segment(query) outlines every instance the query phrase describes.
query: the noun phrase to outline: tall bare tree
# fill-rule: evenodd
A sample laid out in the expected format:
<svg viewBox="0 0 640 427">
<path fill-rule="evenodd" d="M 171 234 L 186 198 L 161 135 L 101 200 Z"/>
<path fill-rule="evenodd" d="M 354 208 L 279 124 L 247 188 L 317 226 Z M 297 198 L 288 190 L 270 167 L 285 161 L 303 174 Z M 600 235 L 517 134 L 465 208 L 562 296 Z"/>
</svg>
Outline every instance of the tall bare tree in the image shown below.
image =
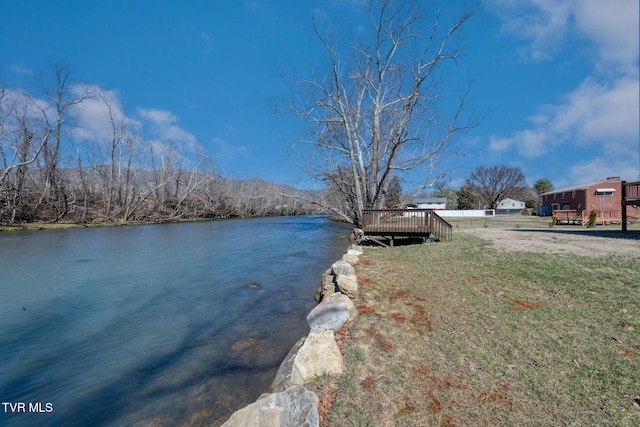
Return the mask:
<svg viewBox="0 0 640 427">
<path fill-rule="evenodd" d="M 468 89 L 453 96 L 451 82 L 446 81 L 460 54 L 457 38 L 459 32 L 475 12 L 477 4 L 464 9 L 457 18 L 445 25 L 442 10 L 427 9 L 434 2 L 391 0 L 371 0 L 368 5 L 369 30 L 368 37 L 350 40 L 348 44 L 324 35 L 314 21 L 314 30 L 326 53 L 327 61 L 326 68 L 307 79 L 298 79 L 292 82 L 292 97 L 286 104 L 287 110 L 309 122 L 314 130 L 311 138 L 304 140 L 312 149 L 310 156 L 317 160 L 318 169 L 312 170 L 319 177 L 326 177 L 326 169 L 335 170 L 336 164 L 348 172 L 352 187 L 347 190 L 354 195 L 354 202 L 344 214 L 357 224 L 361 222 L 363 208 L 383 208 L 392 177 L 412 171 L 421 178 L 414 191 L 427 188 L 438 178 L 437 168 L 448 155 L 446 150 L 453 136 L 476 124 L 475 120 L 467 120 L 463 116 Z"/>
<path fill-rule="evenodd" d="M 525 177 L 520 167 L 511 167 L 504 165 L 489 167 L 479 166 L 472 172 L 466 182 L 465 187 L 471 189 L 485 206 L 487 209 L 495 209 L 500 201 L 511 196 L 527 185 Z"/>
<path fill-rule="evenodd" d="M 45 146 L 50 134 L 50 130 L 34 117 L 32 108 L 33 100 L 25 93 L 10 93 L 4 86 L 0 86 L 0 205 L 5 205 L 4 214 L 0 211 L 0 220 L 8 220 L 12 223 L 22 219 L 20 213 L 24 202 L 23 193 L 27 177 L 27 167 L 35 162 Z"/>
<path fill-rule="evenodd" d="M 33 103 L 36 107 L 40 109 L 50 131 L 42 152 L 42 171 L 44 175 L 42 194 L 40 203 L 44 209 L 50 211 L 48 216 L 54 222 L 59 221 L 67 214 L 67 196 L 63 184 L 58 181 L 58 169 L 60 165 L 62 152 L 62 144 L 69 135 L 74 126 L 72 108 L 90 96 L 86 93 L 78 95 L 72 91 L 73 84 L 71 71 L 68 66 L 61 64 L 55 64 L 50 67 L 49 72 L 41 74 L 38 78 L 37 84 L 49 104 Z"/>
</svg>

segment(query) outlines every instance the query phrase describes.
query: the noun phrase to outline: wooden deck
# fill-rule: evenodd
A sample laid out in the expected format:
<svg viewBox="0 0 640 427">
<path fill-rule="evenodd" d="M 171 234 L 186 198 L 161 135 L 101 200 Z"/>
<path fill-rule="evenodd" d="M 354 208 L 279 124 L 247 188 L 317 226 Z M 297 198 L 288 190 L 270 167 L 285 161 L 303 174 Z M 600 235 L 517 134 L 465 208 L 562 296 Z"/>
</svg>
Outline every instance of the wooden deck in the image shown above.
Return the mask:
<svg viewBox="0 0 640 427">
<path fill-rule="evenodd" d="M 452 226 L 432 209 L 384 209 L 380 210 L 363 210 L 363 231 L 365 235 L 374 236 L 379 236 L 388 238 L 393 242 L 393 237 L 421 237 L 427 239 L 432 237 L 440 241 L 446 241 L 451 239 L 452 233 Z"/>
<path fill-rule="evenodd" d="M 622 230 L 627 232 L 627 225 L 630 219 L 627 214 L 627 206 L 633 206 L 640 207 L 640 182 L 629 182 L 623 181 L 622 184 L 622 212 L 621 210 Z"/>
<path fill-rule="evenodd" d="M 588 224 L 589 220 L 590 211 L 586 210 L 554 210 L 552 216 L 556 224 L 577 224 L 584 225 Z M 596 210 L 596 224 L 606 225 L 607 224 L 618 224 L 622 223 L 622 210 Z"/>
</svg>

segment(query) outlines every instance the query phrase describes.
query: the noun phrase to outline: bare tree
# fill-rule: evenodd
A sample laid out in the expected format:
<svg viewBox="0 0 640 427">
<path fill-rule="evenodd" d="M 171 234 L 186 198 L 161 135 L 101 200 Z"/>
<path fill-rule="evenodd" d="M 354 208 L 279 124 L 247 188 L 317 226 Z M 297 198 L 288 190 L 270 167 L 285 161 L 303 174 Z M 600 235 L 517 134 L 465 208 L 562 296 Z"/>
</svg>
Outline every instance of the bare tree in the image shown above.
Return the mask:
<svg viewBox="0 0 640 427">
<path fill-rule="evenodd" d="M 328 61 L 325 71 L 293 82 L 291 99 L 285 104 L 288 111 L 308 121 L 313 127 L 313 137 L 300 142 L 308 143 L 319 168 L 313 171 L 317 177 L 325 177 L 327 167 L 331 170 L 338 166 L 348 173 L 352 185 L 347 191 L 354 196 L 353 204 L 343 214 L 356 224 L 361 222 L 363 208 L 383 208 L 392 177 L 412 171 L 421 178 L 414 191 L 427 188 L 437 179 L 437 168 L 448 156 L 447 149 L 453 136 L 475 125 L 476 121 L 462 119 L 468 89 L 453 97 L 445 80 L 459 56 L 460 50 L 456 43 L 457 35 L 476 10 L 476 5 L 464 10 L 450 25 L 443 26 L 441 10 L 433 11 L 420 9 L 432 2 L 381 0 L 370 0 L 369 5 L 370 31 L 367 39 L 353 40 L 347 45 L 323 35 L 314 22 L 314 29 L 326 52 Z"/>
<path fill-rule="evenodd" d="M 510 167 L 505 165 L 488 167 L 480 166 L 475 169 L 466 181 L 465 187 L 472 191 L 488 209 L 495 209 L 500 201 L 508 197 L 512 196 L 523 187 L 527 186 L 525 177 L 520 167 Z"/>
<path fill-rule="evenodd" d="M 24 147 L 26 143 L 30 148 L 32 140 L 36 135 L 27 129 L 29 118 L 27 111 L 27 107 L 24 102 L 21 108 L 16 105 L 15 100 L 11 99 L 7 93 L 6 89 L 3 84 L 0 88 L 0 157 L 2 160 L 2 168 L 0 172 L 0 187 L 8 175 L 13 169 L 22 168 L 34 163 L 45 145 L 50 133 L 48 129 L 44 129 L 41 135 L 34 151 Z M 19 128 L 18 137 L 12 139 L 11 134 L 15 132 Z M 25 135 L 30 135 L 26 139 Z"/>
<path fill-rule="evenodd" d="M 63 141 L 67 138 L 74 125 L 71 109 L 90 95 L 86 94 L 75 95 L 72 90 L 71 72 L 68 66 L 60 64 L 51 65 L 49 72 L 39 75 L 37 83 L 49 104 L 33 103 L 36 107 L 40 109 L 50 131 L 49 135 L 43 147 L 42 157 L 43 187 L 40 203 L 47 212 L 46 216 L 55 222 L 63 218 L 67 212 L 67 196 L 63 184 L 58 181 L 58 169 L 60 165 Z"/>
<path fill-rule="evenodd" d="M 50 133 L 49 129 L 36 121 L 33 116 L 32 105 L 33 101 L 27 94 L 21 93 L 17 95 L 9 93 L 4 86 L 0 86 L 0 158 L 2 162 L 0 166 L 0 204 L 6 205 L 6 212 L 9 212 L 8 219 L 11 223 L 20 220 L 20 213 L 23 202 L 23 192 L 27 177 L 27 167 L 37 160 L 45 145 Z M 0 220 L 4 215 L 0 214 Z"/>
</svg>

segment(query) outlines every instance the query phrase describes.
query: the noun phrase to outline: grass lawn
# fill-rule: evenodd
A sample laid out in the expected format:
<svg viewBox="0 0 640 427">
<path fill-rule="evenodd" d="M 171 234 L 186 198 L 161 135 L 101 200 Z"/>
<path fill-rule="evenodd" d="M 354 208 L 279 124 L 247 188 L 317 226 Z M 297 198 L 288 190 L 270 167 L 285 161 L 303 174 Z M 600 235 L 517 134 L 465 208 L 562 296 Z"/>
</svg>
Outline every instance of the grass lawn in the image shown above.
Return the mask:
<svg viewBox="0 0 640 427">
<path fill-rule="evenodd" d="M 367 247 L 357 270 L 360 292 L 356 304 L 361 315 L 341 332 L 345 335 L 344 353 L 346 372 L 337 379 L 319 378 L 316 384 L 319 394 L 336 396 L 329 418 L 323 425 L 340 426 L 636 426 L 640 425 L 640 255 L 590 257 L 567 253 L 512 252 L 496 249 L 491 242 L 455 229 L 452 242 L 379 248 Z M 467 223 L 457 223 L 456 227 L 469 227 Z M 476 228 L 484 226 L 477 219 Z"/>
</svg>

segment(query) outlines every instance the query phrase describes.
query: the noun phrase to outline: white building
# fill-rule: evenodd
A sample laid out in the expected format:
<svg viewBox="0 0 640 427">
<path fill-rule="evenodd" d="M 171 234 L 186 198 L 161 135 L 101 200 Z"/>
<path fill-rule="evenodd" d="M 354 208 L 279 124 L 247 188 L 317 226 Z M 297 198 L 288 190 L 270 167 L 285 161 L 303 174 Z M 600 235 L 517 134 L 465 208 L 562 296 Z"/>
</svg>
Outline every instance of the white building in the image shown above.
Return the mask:
<svg viewBox="0 0 640 427">
<path fill-rule="evenodd" d="M 525 209 L 525 203 L 520 201 L 515 200 L 507 198 L 498 203 L 496 210 L 496 214 L 505 214 L 518 213 Z"/>
<path fill-rule="evenodd" d="M 416 199 L 411 203 L 407 205 L 408 208 L 421 209 L 427 209 L 442 210 L 446 209 L 447 198 L 427 198 L 423 199 Z"/>
</svg>

